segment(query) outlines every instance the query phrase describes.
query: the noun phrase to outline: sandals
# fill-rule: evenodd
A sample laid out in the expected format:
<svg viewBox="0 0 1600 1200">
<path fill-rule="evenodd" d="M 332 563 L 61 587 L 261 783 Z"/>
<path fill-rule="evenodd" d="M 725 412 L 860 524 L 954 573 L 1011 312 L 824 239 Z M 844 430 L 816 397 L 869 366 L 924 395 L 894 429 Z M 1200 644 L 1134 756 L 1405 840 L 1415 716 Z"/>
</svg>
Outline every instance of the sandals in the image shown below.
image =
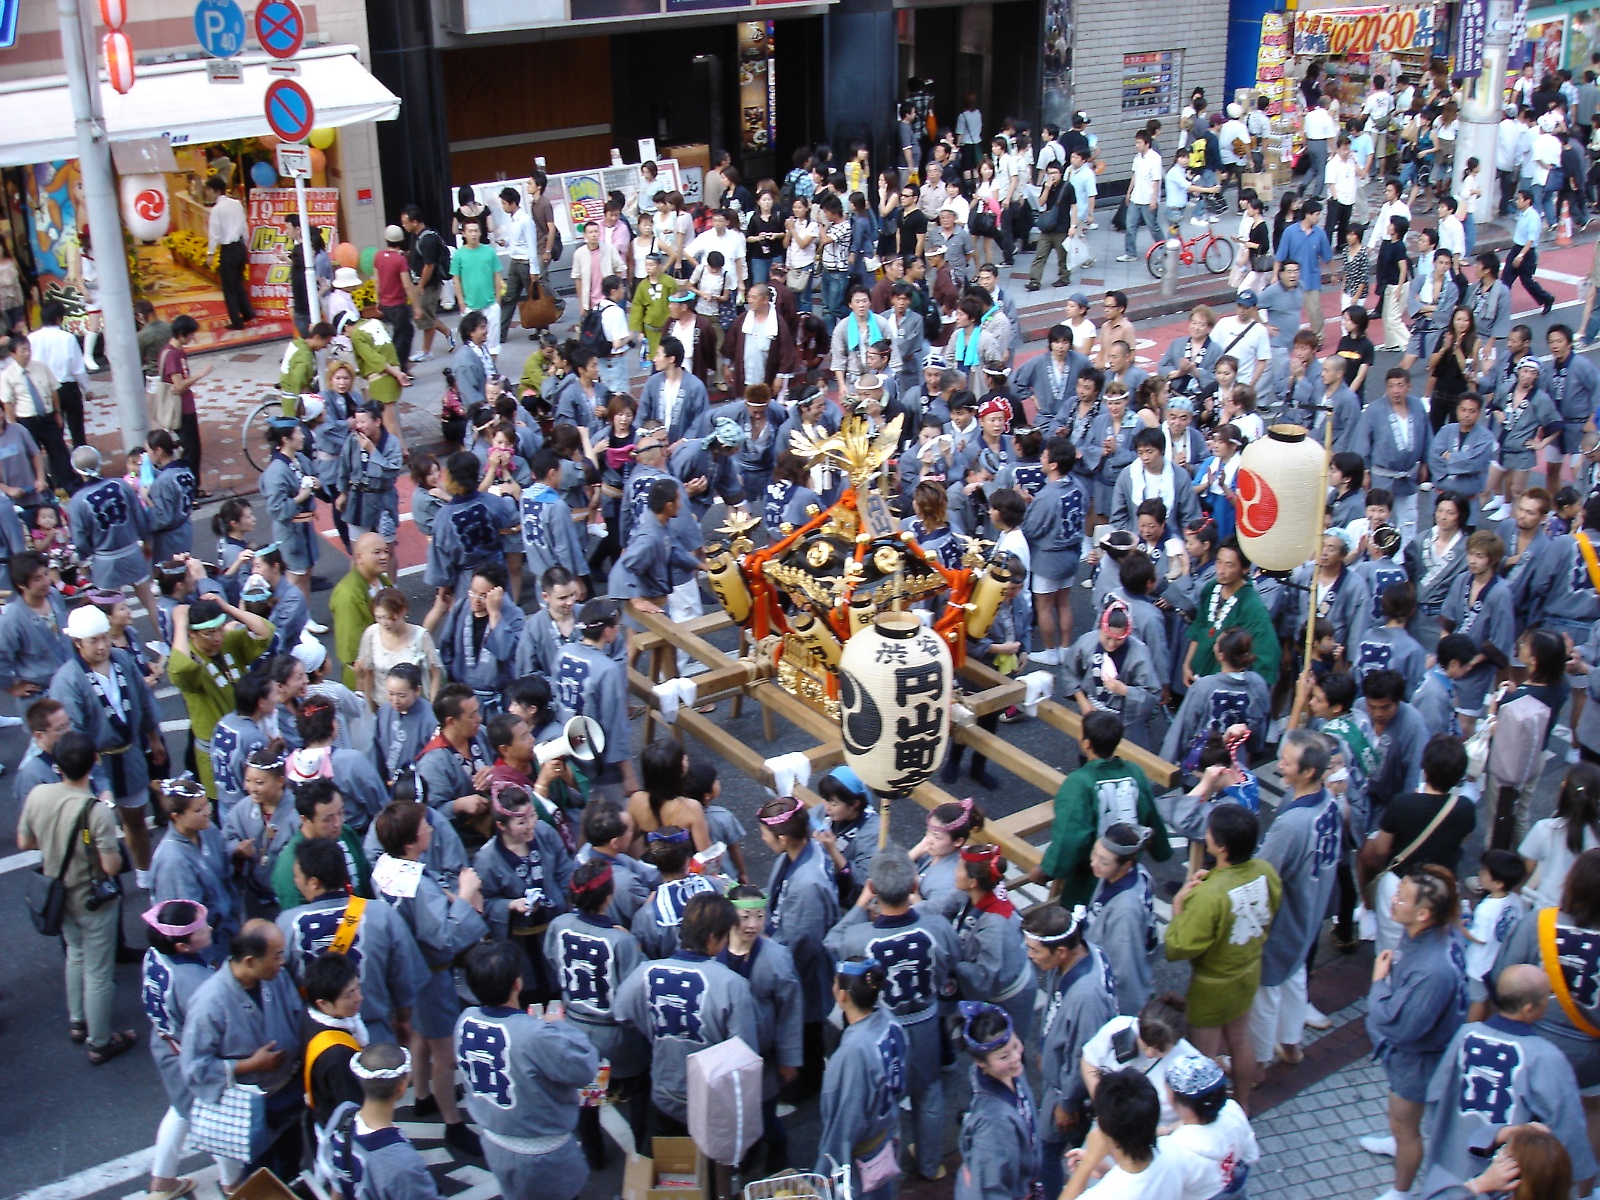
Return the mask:
<svg viewBox="0 0 1600 1200">
<path fill-rule="evenodd" d="M 148 1190 L 146 1194 L 146 1200 L 175 1200 L 189 1194 L 195 1190 L 196 1184 L 192 1178 L 185 1177 L 176 1179 L 172 1188 L 160 1190 Z"/>
<path fill-rule="evenodd" d="M 76 1044 L 82 1044 L 86 1042 L 88 1037 L 88 1027 L 86 1021 L 78 1020 L 69 1021 L 69 1039 Z"/>
<path fill-rule="evenodd" d="M 99 1066 L 133 1048 L 138 1042 L 137 1036 L 132 1030 L 113 1033 L 107 1043 L 98 1047 L 91 1045 L 86 1050 L 87 1059 L 91 1065 Z"/>
</svg>

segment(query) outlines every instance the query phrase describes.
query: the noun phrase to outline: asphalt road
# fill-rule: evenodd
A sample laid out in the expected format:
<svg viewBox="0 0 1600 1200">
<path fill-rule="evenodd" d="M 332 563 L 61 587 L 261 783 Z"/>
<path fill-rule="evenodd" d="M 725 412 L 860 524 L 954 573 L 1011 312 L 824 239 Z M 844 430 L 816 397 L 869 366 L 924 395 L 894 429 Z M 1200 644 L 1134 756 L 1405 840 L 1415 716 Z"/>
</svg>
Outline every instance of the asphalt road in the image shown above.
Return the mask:
<svg viewBox="0 0 1600 1200">
<path fill-rule="evenodd" d="M 59 945 L 34 933 L 22 903 L 25 858 L 13 849 L 20 803 L 8 777 L 0 782 L 0 848 L 0 896 L 0 1078 L 0 1196 L 45 1200 L 142 1194 L 147 1166 L 127 1158 L 149 1148 L 167 1101 L 147 1052 L 140 1048 L 101 1068 L 92 1068 L 67 1038 Z M 437 1126 L 410 1129 L 434 1165 L 445 1196 L 487 1200 L 498 1191 L 480 1164 L 453 1162 L 437 1140 Z M 767 797 L 750 779 L 724 767 L 722 800 L 752 829 L 744 847 L 753 878 L 764 883 L 771 859 L 753 831 L 753 811 Z M 1027 721 L 1003 727 L 1004 739 L 1066 772 L 1076 765 L 1075 751 L 1062 735 L 1041 723 Z M 724 705 L 714 718 L 742 741 L 771 755 L 808 747 L 811 743 L 779 722 L 777 740 L 766 744 L 754 705 L 737 721 Z M 997 769 L 1001 786 L 992 792 L 966 781 L 950 790 L 973 795 L 988 812 L 1001 816 L 1041 801 L 1040 792 Z M 138 966 L 118 966 L 115 1027 L 148 1031 L 138 1005 Z M 182 755 L 187 717 L 181 700 L 169 686 L 158 693 L 170 751 Z M 792 1161 L 807 1164 L 816 1143 L 814 1102 L 790 1117 Z M 903 804 L 893 812 L 892 837 L 908 847 L 921 837 L 922 810 Z M 1549 767 L 1535 800 L 1535 818 L 1551 812 L 1563 765 L 1558 754 Z M 0 761 L 13 768 L 26 748 L 22 730 L 0 730 Z M 137 915 L 144 897 L 134 892 L 125 903 L 123 922 L 130 945 L 144 946 Z M 949 1073 L 949 1147 L 953 1148 L 965 1071 Z M 1183 991 L 1188 975 L 1185 969 L 1157 962 L 1155 988 Z M 596 1198 L 617 1194 L 616 1167 L 592 1179 L 584 1195 Z M 420 614 L 429 604 L 419 572 L 398 580 Z M 336 546 L 318 566 L 318 574 L 335 581 L 347 567 Z M 1180 851 L 1169 864 L 1151 866 L 1159 881 L 1180 879 L 1184 855 Z M 1075 588 L 1076 629 L 1088 628 L 1089 591 Z M 209 508 L 197 514 L 196 546 L 209 545 Z M 1399 357 L 1380 353 L 1373 375 L 1379 378 Z M 326 591 L 313 598 L 313 613 L 327 621 Z M 1464 864 L 1474 864 L 1481 845 L 1476 839 L 1467 846 Z M 1538 346 L 1549 318 L 1531 317 Z M 184 1164 L 193 1172 L 205 1166 L 197 1156 Z M 1557 311 L 1553 319 L 1575 320 L 1577 313 Z M 1320 961 L 1337 959 L 1326 947 Z M 707 753 L 691 744 L 691 755 Z"/>
</svg>

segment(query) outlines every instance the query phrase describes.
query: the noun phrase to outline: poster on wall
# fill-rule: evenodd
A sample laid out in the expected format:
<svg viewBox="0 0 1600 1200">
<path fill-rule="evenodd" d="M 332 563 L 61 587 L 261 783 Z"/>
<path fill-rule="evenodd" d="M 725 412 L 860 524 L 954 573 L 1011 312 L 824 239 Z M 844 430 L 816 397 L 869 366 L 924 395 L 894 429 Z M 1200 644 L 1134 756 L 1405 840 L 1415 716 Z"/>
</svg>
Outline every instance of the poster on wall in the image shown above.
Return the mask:
<svg viewBox="0 0 1600 1200">
<path fill-rule="evenodd" d="M 580 171 L 550 177 L 547 194 L 552 203 L 558 231 L 569 247 L 578 244 L 577 225 L 586 220 L 603 218 L 606 198 L 613 192 L 620 192 L 628 206 L 636 211 L 640 203 L 646 211 L 654 209 L 652 198 L 639 196 L 642 179 L 639 164 L 628 164 L 623 166 Z M 650 186 L 651 196 L 657 191 L 684 191 L 682 176 L 676 159 L 658 159 L 656 163 L 659 175 Z M 488 186 L 497 190 L 506 183 L 500 182 Z"/>
<path fill-rule="evenodd" d="M 771 146 L 775 137 L 775 119 L 773 73 L 773 23 L 764 21 L 740 22 L 739 103 L 742 150 L 749 153 L 765 153 Z"/>
<path fill-rule="evenodd" d="M 1527 25 L 1523 49 L 1514 59 L 1515 65 L 1520 66 L 1531 61 L 1535 67 L 1535 78 L 1541 78 L 1544 74 L 1558 72 L 1562 66 L 1565 37 L 1565 17 L 1559 17 L 1543 22 L 1531 22 Z"/>
<path fill-rule="evenodd" d="M 1123 55 L 1121 110 L 1123 114 L 1141 118 L 1169 116 L 1177 113 L 1178 83 L 1182 52 L 1174 50 Z"/>
<path fill-rule="evenodd" d="M 1410 50 L 1432 50 L 1434 36 L 1433 7 L 1413 8 L 1358 8 L 1299 13 L 1295 19 L 1294 52 L 1296 56 L 1339 56 Z"/>
<path fill-rule="evenodd" d="M 249 280 L 250 296 L 260 324 L 267 323 L 277 327 L 279 336 L 293 336 L 290 252 L 293 245 L 286 218 L 297 210 L 295 189 L 290 188 L 257 188 L 250 191 L 246 208 L 249 231 Z M 307 212 L 312 225 L 319 229 L 326 245 L 331 249 L 337 242 L 338 190 L 331 188 L 307 188 L 306 193 Z"/>
<path fill-rule="evenodd" d="M 68 314 L 66 328 L 79 333 L 86 327 L 77 218 L 82 199 L 81 178 L 76 160 L 33 164 L 26 168 L 29 246 L 34 263 L 41 296 L 44 302 L 57 301 L 63 304 Z"/>
<path fill-rule="evenodd" d="M 1568 17 L 1569 23 L 1565 40 L 1566 60 L 1582 78 L 1577 68 L 1589 64 L 1591 55 L 1600 49 L 1600 9 L 1591 8 L 1572 12 Z"/>
</svg>

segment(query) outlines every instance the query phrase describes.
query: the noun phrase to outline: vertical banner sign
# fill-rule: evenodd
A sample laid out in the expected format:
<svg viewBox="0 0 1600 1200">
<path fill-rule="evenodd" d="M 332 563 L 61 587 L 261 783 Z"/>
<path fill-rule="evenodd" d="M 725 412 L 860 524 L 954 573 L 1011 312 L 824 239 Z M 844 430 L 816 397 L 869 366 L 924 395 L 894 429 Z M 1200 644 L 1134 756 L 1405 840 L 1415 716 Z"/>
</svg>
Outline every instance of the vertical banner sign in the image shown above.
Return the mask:
<svg viewBox="0 0 1600 1200">
<path fill-rule="evenodd" d="M 1257 74 L 1257 92 L 1269 99 L 1268 115 L 1275 117 L 1282 114 L 1285 86 L 1284 71 L 1289 55 L 1289 33 L 1287 16 L 1282 13 L 1265 13 L 1262 18 Z"/>
<path fill-rule="evenodd" d="M 251 188 L 248 194 L 247 216 L 249 227 L 249 282 L 252 304 L 261 319 L 279 326 L 282 336 L 293 336 L 291 306 L 292 302 L 290 252 L 293 245 L 285 218 L 296 211 L 296 193 L 294 188 Z M 339 194 L 336 188 L 308 188 L 305 193 L 310 224 L 320 229 L 326 245 L 332 248 L 338 241 L 336 226 Z"/>
<path fill-rule="evenodd" d="M 1457 56 L 1455 74 L 1467 78 L 1474 78 L 1482 74 L 1484 49 L 1488 23 L 1488 0 L 1460 0 L 1457 39 Z"/>
</svg>

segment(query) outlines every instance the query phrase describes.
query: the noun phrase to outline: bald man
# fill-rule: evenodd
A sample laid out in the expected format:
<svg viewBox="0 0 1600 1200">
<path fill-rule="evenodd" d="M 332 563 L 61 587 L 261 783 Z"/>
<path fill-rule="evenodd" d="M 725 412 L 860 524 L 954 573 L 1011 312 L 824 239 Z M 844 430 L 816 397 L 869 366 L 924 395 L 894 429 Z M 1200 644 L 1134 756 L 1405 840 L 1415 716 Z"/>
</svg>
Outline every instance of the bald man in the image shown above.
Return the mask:
<svg viewBox="0 0 1600 1200">
<path fill-rule="evenodd" d="M 373 531 L 359 535 L 354 544 L 351 571 L 332 589 L 329 602 L 337 656 L 344 664 L 343 683 L 353 689 L 359 685 L 354 667 L 364 631 L 375 623 L 372 600 L 381 590 L 395 586 L 388 573 L 391 565 L 391 548 L 382 536 Z"/>
<path fill-rule="evenodd" d="M 1535 1030 L 1550 1004 L 1550 982 L 1541 967 L 1521 964 L 1505 967 L 1494 980 L 1495 1014 L 1485 1021 L 1466 1024 L 1457 1032 L 1430 1083 L 1427 1099 L 1428 1167 L 1437 1167 L 1457 1179 L 1473 1178 L 1483 1169 L 1482 1151 L 1494 1143 L 1496 1133 L 1505 1126 L 1541 1122 L 1568 1148 L 1579 1195 L 1587 1195 L 1598 1167 L 1587 1137 L 1584 1110 L 1575 1074 L 1564 1053 Z"/>
</svg>

